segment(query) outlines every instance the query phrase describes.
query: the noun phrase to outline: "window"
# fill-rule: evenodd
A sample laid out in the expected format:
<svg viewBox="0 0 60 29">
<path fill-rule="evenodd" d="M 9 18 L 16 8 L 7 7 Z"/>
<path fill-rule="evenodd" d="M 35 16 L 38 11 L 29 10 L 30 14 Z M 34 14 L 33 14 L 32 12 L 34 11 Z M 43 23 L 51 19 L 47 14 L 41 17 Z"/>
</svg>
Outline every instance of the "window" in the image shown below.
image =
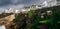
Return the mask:
<svg viewBox="0 0 60 29">
<path fill-rule="evenodd" d="M 60 0 L 56 0 L 59 1 L 60 1 Z"/>
</svg>

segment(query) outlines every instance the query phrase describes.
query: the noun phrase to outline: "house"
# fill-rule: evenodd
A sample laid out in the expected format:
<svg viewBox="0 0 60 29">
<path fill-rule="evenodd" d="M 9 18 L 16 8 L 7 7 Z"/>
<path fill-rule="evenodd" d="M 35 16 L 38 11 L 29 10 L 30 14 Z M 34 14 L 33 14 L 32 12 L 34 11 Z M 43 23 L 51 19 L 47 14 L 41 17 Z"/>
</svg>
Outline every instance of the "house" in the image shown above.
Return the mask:
<svg viewBox="0 0 60 29">
<path fill-rule="evenodd" d="M 8 8 L 10 9 L 5 10 L 5 13 L 12 13 L 13 12 L 13 8 Z"/>
<path fill-rule="evenodd" d="M 55 0 L 57 1 L 57 5 L 60 5 L 60 0 Z"/>
<path fill-rule="evenodd" d="M 7 10 L 5 10 L 5 13 L 20 13 L 19 9 L 15 8 L 10 8 Z"/>
</svg>

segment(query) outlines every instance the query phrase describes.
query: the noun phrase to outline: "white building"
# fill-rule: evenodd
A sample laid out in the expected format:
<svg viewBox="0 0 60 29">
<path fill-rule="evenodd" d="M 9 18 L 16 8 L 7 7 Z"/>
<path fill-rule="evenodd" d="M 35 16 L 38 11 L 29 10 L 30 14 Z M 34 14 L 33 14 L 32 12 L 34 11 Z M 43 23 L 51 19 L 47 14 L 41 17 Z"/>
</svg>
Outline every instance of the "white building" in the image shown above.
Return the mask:
<svg viewBox="0 0 60 29">
<path fill-rule="evenodd" d="M 16 8 L 14 8 L 13 11 L 13 13 L 20 13 L 20 9 Z"/>
<path fill-rule="evenodd" d="M 33 5 L 29 7 L 32 8 L 41 9 L 42 8 L 41 5 Z"/>
<path fill-rule="evenodd" d="M 19 11 L 21 12 L 27 12 L 31 10 L 29 9 L 24 9 L 24 8 Z"/>
<path fill-rule="evenodd" d="M 36 5 L 36 8 L 41 9 L 42 8 L 41 5 Z"/>
<path fill-rule="evenodd" d="M 10 9 L 5 10 L 5 13 L 12 13 L 13 12 L 13 8 L 8 8 Z"/>
<path fill-rule="evenodd" d="M 15 8 L 10 8 L 7 10 L 5 10 L 5 13 L 20 13 L 19 9 Z"/>
<path fill-rule="evenodd" d="M 55 0 L 57 1 L 57 5 L 60 5 L 60 0 Z"/>
</svg>

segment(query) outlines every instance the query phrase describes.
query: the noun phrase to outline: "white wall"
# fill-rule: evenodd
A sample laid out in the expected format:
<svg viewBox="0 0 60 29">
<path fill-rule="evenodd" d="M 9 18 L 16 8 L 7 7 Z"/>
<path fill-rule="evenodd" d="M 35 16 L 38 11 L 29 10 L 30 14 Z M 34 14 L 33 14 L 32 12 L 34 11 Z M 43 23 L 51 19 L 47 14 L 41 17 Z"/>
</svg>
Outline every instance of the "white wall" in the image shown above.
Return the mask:
<svg viewBox="0 0 60 29">
<path fill-rule="evenodd" d="M 57 5 L 60 5 L 60 0 L 58 2 L 57 0 Z"/>
</svg>

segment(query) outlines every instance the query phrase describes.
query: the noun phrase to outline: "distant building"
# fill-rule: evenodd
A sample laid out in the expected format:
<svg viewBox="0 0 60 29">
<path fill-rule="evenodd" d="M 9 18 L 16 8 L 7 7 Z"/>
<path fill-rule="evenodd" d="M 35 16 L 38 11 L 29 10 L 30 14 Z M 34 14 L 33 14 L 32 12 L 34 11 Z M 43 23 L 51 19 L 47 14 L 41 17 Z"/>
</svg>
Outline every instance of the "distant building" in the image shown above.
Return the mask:
<svg viewBox="0 0 60 29">
<path fill-rule="evenodd" d="M 28 10 L 32 10 L 41 9 L 42 8 L 41 5 L 32 5 L 30 6 L 29 6 Z"/>
<path fill-rule="evenodd" d="M 19 11 L 21 12 L 27 12 L 31 10 L 27 8 L 28 9 L 24 9 L 24 8 Z"/>
<path fill-rule="evenodd" d="M 19 9 L 15 8 L 10 8 L 7 10 L 5 10 L 5 13 L 20 13 Z"/>
<path fill-rule="evenodd" d="M 60 5 L 60 0 L 55 0 L 57 1 L 57 5 Z"/>
<path fill-rule="evenodd" d="M 20 9 L 16 8 L 14 8 L 13 11 L 13 13 L 20 13 Z"/>
<path fill-rule="evenodd" d="M 29 7 L 31 8 L 42 8 L 41 5 L 33 5 L 31 6 Z"/>
<path fill-rule="evenodd" d="M 12 13 L 13 12 L 13 8 L 9 8 L 8 10 L 5 10 L 5 13 Z"/>
<path fill-rule="evenodd" d="M 29 7 L 31 8 L 40 9 L 44 7 L 49 7 L 56 6 L 57 2 L 56 0 L 48 0 L 50 1 L 45 1 L 41 3 L 38 5 L 33 5 Z"/>
</svg>

